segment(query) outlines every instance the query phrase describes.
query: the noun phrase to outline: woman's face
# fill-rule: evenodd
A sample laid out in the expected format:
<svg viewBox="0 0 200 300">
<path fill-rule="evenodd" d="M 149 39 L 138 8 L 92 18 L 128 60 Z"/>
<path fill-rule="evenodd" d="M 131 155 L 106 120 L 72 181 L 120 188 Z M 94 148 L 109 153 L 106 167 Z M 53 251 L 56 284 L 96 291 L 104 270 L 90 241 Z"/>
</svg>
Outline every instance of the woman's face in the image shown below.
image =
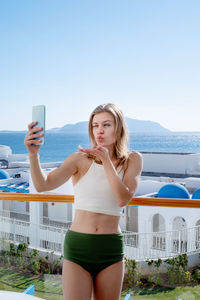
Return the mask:
<svg viewBox="0 0 200 300">
<path fill-rule="evenodd" d="M 115 137 L 115 123 L 114 118 L 110 113 L 106 112 L 102 112 L 97 114 L 93 117 L 92 125 L 94 138 L 98 146 L 99 145 L 104 146 L 108 146 L 114 144 L 116 138 Z"/>
</svg>

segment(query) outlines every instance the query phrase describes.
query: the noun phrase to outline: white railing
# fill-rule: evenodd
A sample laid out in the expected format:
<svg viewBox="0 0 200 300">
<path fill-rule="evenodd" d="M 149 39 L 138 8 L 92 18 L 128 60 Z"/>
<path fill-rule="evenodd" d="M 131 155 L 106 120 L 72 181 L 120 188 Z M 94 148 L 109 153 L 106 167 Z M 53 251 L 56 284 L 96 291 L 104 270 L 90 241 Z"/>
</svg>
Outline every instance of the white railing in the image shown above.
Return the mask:
<svg viewBox="0 0 200 300">
<path fill-rule="evenodd" d="M 72 221 L 60 222 L 62 221 L 51 219 L 53 218 L 44 217 L 44 216 L 40 218 L 40 220 L 41 224 L 49 226 L 57 227 L 66 228 L 66 229 L 70 227 L 72 223 Z"/>
<path fill-rule="evenodd" d="M 182 253 L 192 254 L 192 253 L 199 252 L 200 246 L 200 226 L 196 226 L 196 227 L 185 229 L 179 231 L 177 230 L 165 232 L 140 233 L 125 231 L 123 232 L 125 245 L 125 257 L 135 259 L 139 261 L 141 260 L 172 257 Z M 63 246 L 65 234 L 67 230 L 66 228 L 49 226 L 41 224 L 40 225 L 0 216 L 0 237 L 13 242 L 14 243 L 28 243 L 30 247 L 48 251 L 53 251 L 63 255 Z"/>
<path fill-rule="evenodd" d="M 124 235 L 125 249 L 125 254 L 127 258 L 133 258 L 139 261 L 148 259 L 165 258 L 175 256 L 184 253 L 191 254 L 199 252 L 200 248 L 200 226 L 196 226 L 191 228 L 181 230 L 177 230 L 165 232 L 160 232 L 140 233 L 124 231 Z"/>
<path fill-rule="evenodd" d="M 35 248 L 42 250 L 48 250 L 56 252 L 63 254 L 63 245 L 65 234 L 67 230 L 66 228 L 61 228 L 50 226 L 48 226 L 41 224 L 40 225 L 9 218 L 5 217 L 0 217 L 0 237 L 6 239 L 15 243 L 28 243 L 30 247 Z"/>
<path fill-rule="evenodd" d="M 0 210 L 0 216 L 5 217 L 17 219 L 24 221 L 29 221 L 30 217 L 29 212 L 23 212 L 23 213 L 15 211 L 6 210 L 4 209 L 5 210 Z"/>
</svg>

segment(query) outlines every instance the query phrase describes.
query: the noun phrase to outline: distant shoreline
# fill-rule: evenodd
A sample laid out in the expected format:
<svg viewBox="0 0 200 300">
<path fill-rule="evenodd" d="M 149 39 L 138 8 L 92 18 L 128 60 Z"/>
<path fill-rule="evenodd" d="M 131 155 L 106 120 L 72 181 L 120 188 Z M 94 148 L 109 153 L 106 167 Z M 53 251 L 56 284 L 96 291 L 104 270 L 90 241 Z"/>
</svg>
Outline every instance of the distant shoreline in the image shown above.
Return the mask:
<svg viewBox="0 0 200 300">
<path fill-rule="evenodd" d="M 185 134 L 183 133 L 190 134 L 200 134 L 200 131 L 171 131 L 167 132 L 157 131 L 147 131 L 149 132 L 141 131 L 131 131 L 130 134 L 170 134 L 168 135 L 175 134 Z M 86 132 L 75 132 L 69 133 L 71 132 L 55 132 L 50 129 L 48 129 L 47 128 L 46 133 L 57 134 L 76 134 L 89 134 Z M 0 134 L 5 133 L 9 134 L 10 133 L 15 134 L 13 133 L 20 134 L 18 133 L 25 134 L 27 133 L 27 131 L 24 131 L 0 130 Z"/>
<path fill-rule="evenodd" d="M 157 133 L 164 132 L 170 132 L 172 131 L 164 127 L 157 122 L 146 120 L 139 120 L 125 117 L 125 119 L 128 129 L 130 133 L 135 132 L 147 133 L 148 132 L 152 133 L 153 132 Z M 61 127 L 53 128 L 46 130 L 46 132 L 53 133 L 70 133 L 75 134 L 88 133 L 88 121 L 82 121 L 74 124 L 67 124 Z M 0 132 L 11 133 L 15 132 L 16 133 L 25 133 L 28 131 L 26 130 L 20 130 L 16 131 L 8 130 L 1 130 Z"/>
</svg>

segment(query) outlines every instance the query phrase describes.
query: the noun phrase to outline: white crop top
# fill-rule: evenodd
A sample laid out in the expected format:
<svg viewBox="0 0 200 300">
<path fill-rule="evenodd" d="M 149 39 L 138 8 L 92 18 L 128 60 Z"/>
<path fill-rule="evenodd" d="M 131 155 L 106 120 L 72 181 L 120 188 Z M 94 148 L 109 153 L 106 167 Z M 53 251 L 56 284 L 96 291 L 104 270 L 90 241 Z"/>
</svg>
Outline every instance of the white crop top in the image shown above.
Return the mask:
<svg viewBox="0 0 200 300">
<path fill-rule="evenodd" d="M 84 176 L 75 184 L 74 189 L 74 197 L 75 209 L 79 209 L 97 213 L 101 213 L 116 216 L 120 216 L 122 209 L 118 206 L 110 186 L 103 166 L 104 165 L 98 164 L 93 161 L 90 167 Z M 122 179 L 124 171 L 121 169 L 119 173 L 118 171 L 118 176 Z"/>
</svg>

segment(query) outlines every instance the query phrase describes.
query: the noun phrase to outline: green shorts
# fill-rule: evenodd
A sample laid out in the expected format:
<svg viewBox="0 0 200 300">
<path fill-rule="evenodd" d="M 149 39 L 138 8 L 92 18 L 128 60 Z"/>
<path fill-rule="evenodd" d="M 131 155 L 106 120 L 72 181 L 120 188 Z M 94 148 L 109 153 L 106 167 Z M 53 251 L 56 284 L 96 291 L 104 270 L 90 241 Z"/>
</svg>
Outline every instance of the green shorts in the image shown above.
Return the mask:
<svg viewBox="0 0 200 300">
<path fill-rule="evenodd" d="M 64 259 L 71 261 L 78 264 L 91 274 L 92 277 L 94 277 L 101 271 L 107 267 L 115 263 L 123 260 L 124 253 L 123 234 L 90 234 L 77 232 L 68 230 L 65 237 L 64 246 Z"/>
</svg>

